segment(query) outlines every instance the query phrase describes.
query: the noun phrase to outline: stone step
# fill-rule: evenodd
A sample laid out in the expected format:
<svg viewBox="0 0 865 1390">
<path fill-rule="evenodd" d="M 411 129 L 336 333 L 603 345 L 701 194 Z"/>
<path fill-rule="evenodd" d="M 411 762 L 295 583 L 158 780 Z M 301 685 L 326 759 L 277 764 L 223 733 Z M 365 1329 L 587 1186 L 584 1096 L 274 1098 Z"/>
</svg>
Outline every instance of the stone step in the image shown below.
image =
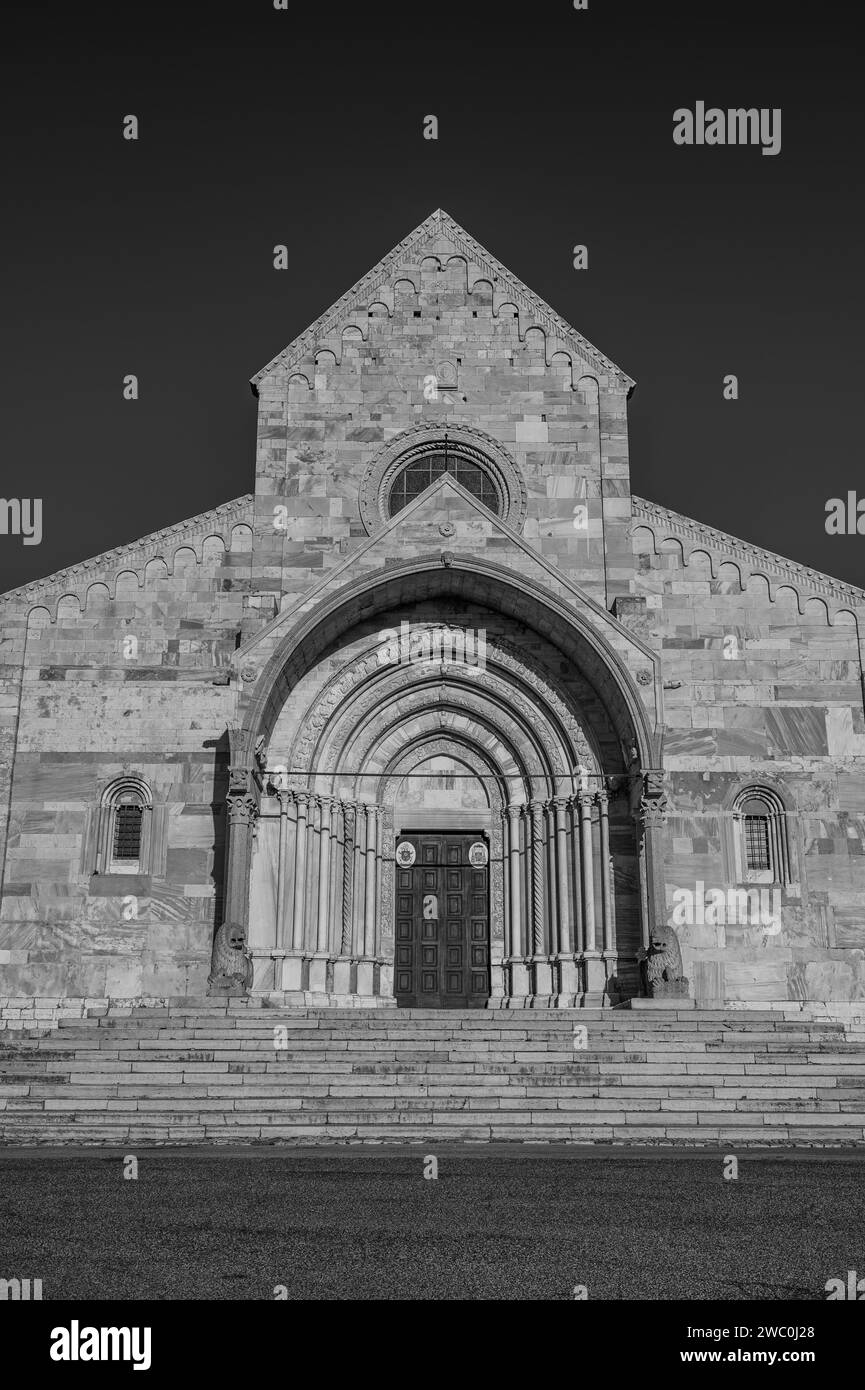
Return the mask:
<svg viewBox="0 0 865 1390">
<path fill-rule="evenodd" d="M 708 1011 L 473 1011 L 273 1009 L 219 1001 L 110 1011 L 65 1021 L 51 1035 L 4 1034 L 0 1049 L 0 1140 L 7 1143 L 383 1142 L 388 1138 L 592 1142 L 865 1144 L 865 1045 L 834 1022 L 784 1018 L 776 1013 Z M 574 1048 L 574 1024 L 586 1026 L 585 1047 Z"/>
</svg>

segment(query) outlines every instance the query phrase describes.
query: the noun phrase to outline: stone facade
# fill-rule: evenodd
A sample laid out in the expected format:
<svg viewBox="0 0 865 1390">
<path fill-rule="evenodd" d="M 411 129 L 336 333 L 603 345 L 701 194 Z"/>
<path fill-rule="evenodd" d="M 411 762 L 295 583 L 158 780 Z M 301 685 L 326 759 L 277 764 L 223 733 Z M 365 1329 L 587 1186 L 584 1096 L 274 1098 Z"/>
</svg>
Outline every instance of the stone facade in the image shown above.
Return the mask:
<svg viewBox="0 0 865 1390">
<path fill-rule="evenodd" d="M 255 493 L 3 597 L 0 701 L 0 986 L 11 1019 L 82 1009 L 84 1001 L 199 996 L 227 977 L 211 953 L 216 928 L 251 969 L 253 992 L 305 1003 L 392 1003 L 398 836 L 409 829 L 467 826 L 489 845 L 490 1002 L 501 1006 L 620 1002 L 639 990 L 638 958 L 657 923 L 673 923 L 697 1002 L 772 1005 L 801 1000 L 830 1011 L 865 996 L 865 732 L 860 634 L 864 593 L 631 496 L 626 405 L 633 383 L 441 212 L 433 215 L 253 380 L 259 408 Z M 498 501 L 490 509 L 450 470 L 390 515 L 388 492 L 406 465 L 447 451 L 482 469 Z M 128 803 L 142 824 L 137 861 L 114 860 L 117 809 Z M 760 925 L 730 910 L 762 892 L 774 913 Z M 413 662 L 403 624 L 428 643 Z M 763 850 L 746 839 L 766 832 L 767 868 L 753 868 Z M 755 794 L 767 812 L 753 831 Z"/>
</svg>

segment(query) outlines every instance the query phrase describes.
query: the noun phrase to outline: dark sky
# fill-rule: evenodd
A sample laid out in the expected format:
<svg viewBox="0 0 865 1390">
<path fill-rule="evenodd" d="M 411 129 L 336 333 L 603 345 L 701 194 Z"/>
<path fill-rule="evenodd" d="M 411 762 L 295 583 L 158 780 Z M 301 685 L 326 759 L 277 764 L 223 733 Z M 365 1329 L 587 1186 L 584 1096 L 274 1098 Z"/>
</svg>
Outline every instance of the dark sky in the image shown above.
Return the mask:
<svg viewBox="0 0 865 1390">
<path fill-rule="evenodd" d="M 290 1 L 288 13 L 263 0 L 177 4 L 11 4 L 2 22 L 2 423 L 0 496 L 43 498 L 42 546 L 0 535 L 0 586 L 3 590 L 175 522 L 253 489 L 255 404 L 247 379 L 439 205 L 638 382 L 630 404 L 633 491 L 854 583 L 865 585 L 865 538 L 825 535 L 826 500 L 865 487 L 861 434 L 863 355 L 862 57 L 857 8 L 773 3 L 629 3 L 595 0 L 578 13 L 570 0 L 449 5 Z M 782 108 L 782 153 L 768 158 L 757 148 L 674 146 L 672 111 L 696 104 Z M 141 400 L 122 401 L 124 374 L 140 376 Z M 272 269 L 273 244 L 288 244 L 291 270 Z M 139 142 L 121 139 L 123 115 L 140 117 Z M 572 270 L 573 244 L 589 245 L 589 271 Z M 724 374 L 739 376 L 740 400 L 722 400 Z M 422 118 L 438 115 L 440 140 L 422 139 Z"/>
</svg>

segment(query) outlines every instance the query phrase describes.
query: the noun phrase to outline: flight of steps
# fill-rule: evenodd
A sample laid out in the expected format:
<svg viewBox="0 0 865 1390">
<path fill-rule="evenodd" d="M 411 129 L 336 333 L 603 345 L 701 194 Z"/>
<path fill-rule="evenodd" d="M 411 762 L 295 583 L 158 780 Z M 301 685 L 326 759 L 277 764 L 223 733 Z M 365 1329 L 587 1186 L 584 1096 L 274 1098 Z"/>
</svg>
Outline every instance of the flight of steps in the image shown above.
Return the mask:
<svg viewBox="0 0 865 1390">
<path fill-rule="evenodd" d="M 452 1011 L 269 1008 L 258 1002 L 210 999 L 128 1010 L 66 1022 L 42 1037 L 21 1032 L 0 1034 L 0 1141 L 6 1144 L 413 1141 L 485 1140 L 718 1144 L 865 1144 L 865 1040 L 851 1041 L 840 1023 L 792 1021 L 773 1013 L 708 1010 Z"/>
</svg>

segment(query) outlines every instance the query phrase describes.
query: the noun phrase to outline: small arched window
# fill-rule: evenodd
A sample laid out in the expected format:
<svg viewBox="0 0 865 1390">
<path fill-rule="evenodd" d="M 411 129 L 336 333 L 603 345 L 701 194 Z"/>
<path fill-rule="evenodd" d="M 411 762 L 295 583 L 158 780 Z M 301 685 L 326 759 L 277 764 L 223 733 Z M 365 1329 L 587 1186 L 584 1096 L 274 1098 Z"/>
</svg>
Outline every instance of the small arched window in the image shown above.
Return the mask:
<svg viewBox="0 0 865 1390">
<path fill-rule="evenodd" d="M 745 788 L 737 797 L 733 807 L 736 830 L 736 861 L 739 881 L 787 884 L 791 881 L 790 868 L 790 855 L 785 806 L 774 790 L 760 786 Z"/>
<path fill-rule="evenodd" d="M 146 783 L 137 776 L 125 776 L 115 780 L 104 791 L 101 799 L 96 861 L 96 874 L 142 874 L 149 871 L 151 793 Z"/>
</svg>

